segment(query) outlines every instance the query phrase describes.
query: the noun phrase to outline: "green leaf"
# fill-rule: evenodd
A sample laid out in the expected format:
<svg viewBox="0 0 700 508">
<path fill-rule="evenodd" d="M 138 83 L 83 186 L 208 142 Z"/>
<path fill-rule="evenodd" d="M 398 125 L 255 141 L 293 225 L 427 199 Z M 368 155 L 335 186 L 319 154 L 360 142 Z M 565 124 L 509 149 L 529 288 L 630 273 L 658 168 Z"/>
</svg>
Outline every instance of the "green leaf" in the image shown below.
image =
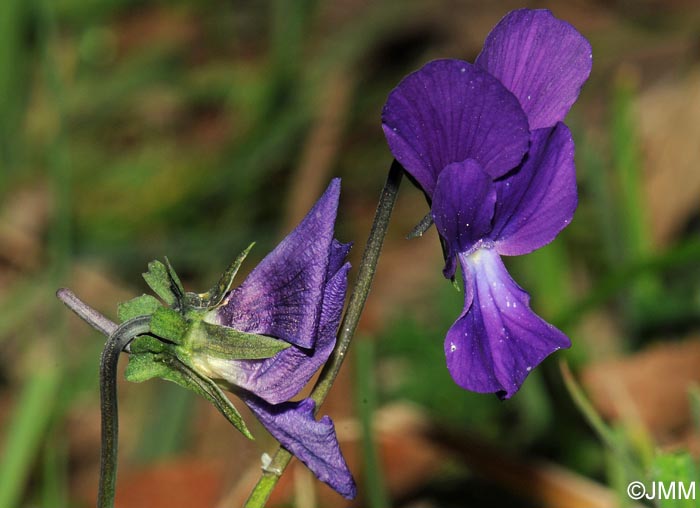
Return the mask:
<svg viewBox="0 0 700 508">
<path fill-rule="evenodd" d="M 150 295 L 145 294 L 125 302 L 119 303 L 118 310 L 118 316 L 120 321 L 123 322 L 136 317 L 153 314 L 158 309 L 162 307 L 162 303 L 154 297 Z"/>
<path fill-rule="evenodd" d="M 192 353 L 201 354 L 206 356 L 230 360 L 237 359 L 262 359 L 269 358 L 281 351 L 290 347 L 290 343 L 267 336 L 242 332 L 228 327 L 212 324 L 203 321 L 192 327 L 189 346 Z"/>
<path fill-rule="evenodd" d="M 212 403 L 227 420 L 247 438 L 254 439 L 237 409 L 214 382 L 200 375 L 182 363 L 173 355 L 166 353 L 140 353 L 130 355 L 129 363 L 125 372 L 126 379 L 132 382 L 142 382 L 156 377 L 173 382 L 200 395 Z"/>
<path fill-rule="evenodd" d="M 161 307 L 154 312 L 151 319 L 150 329 L 153 334 L 176 343 L 180 343 L 188 328 L 188 324 L 183 316 L 173 309 Z"/>
<path fill-rule="evenodd" d="M 146 282 L 153 291 L 169 306 L 174 306 L 178 301 L 176 294 L 172 287 L 171 278 L 168 273 L 168 270 L 162 262 L 155 260 L 148 263 L 148 271 L 142 274 Z"/>
<path fill-rule="evenodd" d="M 657 494 L 660 485 L 666 489 L 675 488 L 674 496 L 656 496 L 659 508 L 692 508 L 696 506 L 694 499 L 686 499 L 686 495 L 698 479 L 697 474 L 696 466 L 692 457 L 688 452 L 682 452 L 678 453 L 665 453 L 657 455 L 654 459 L 652 465 L 652 480 L 657 483 Z M 668 499 L 663 499 L 666 497 L 671 497 Z"/>
<path fill-rule="evenodd" d="M 189 306 L 196 308 L 204 308 L 209 309 L 219 306 L 230 289 L 237 273 L 240 267 L 255 243 L 251 243 L 231 264 L 222 275 L 217 284 L 208 291 L 200 294 L 190 293 L 186 293 L 186 301 Z"/>
</svg>

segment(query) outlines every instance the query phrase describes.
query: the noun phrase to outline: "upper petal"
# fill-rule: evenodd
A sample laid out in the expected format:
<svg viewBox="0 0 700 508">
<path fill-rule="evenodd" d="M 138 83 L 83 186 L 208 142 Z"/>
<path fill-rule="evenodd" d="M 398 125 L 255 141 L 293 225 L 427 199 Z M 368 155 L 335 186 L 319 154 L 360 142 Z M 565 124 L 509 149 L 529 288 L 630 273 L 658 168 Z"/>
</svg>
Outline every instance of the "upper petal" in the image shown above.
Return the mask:
<svg viewBox="0 0 700 508">
<path fill-rule="evenodd" d="M 529 295 L 513 281 L 495 250 L 491 249 L 481 249 L 472 254 L 460 256 L 465 280 L 465 293 L 468 297 L 463 314 L 455 322 L 446 336 L 445 347 L 448 368 L 455 382 L 466 389 L 482 393 L 495 393 L 502 398 L 508 398 L 518 391 L 530 371 L 552 352 L 570 346 L 570 341 L 563 333 L 537 316 L 529 307 Z"/>
<path fill-rule="evenodd" d="M 479 68 L 460 60 L 436 60 L 404 78 L 390 94 L 382 112 L 383 128 L 392 154 L 419 183 L 428 195 L 432 196 L 439 174 L 448 164 L 471 159 L 475 159 L 490 176 L 497 177 L 517 166 L 527 149 L 529 135 L 527 119 L 516 98 L 496 79 Z"/>
<path fill-rule="evenodd" d="M 459 253 L 468 251 L 480 240 L 489 234 L 496 201 L 496 188 L 489 175 L 485 173 L 476 161 L 469 160 L 449 165 L 439 176 L 433 199 L 431 212 L 437 228 L 447 246 L 447 263 L 444 272 L 446 277 L 452 277 L 454 273 L 454 256 Z"/>
<path fill-rule="evenodd" d="M 291 402 L 275 405 L 270 405 L 250 394 L 241 394 L 242 398 L 265 427 L 280 443 L 300 460 L 320 479 L 346 498 L 353 499 L 356 494 L 356 486 L 340 450 L 333 423 L 327 415 L 316 421 L 314 417 L 315 402 L 311 399 L 305 399 L 299 402 Z"/>
<path fill-rule="evenodd" d="M 563 119 L 577 98 L 584 83 L 590 74 L 592 63 L 592 51 L 589 42 L 570 24 L 554 17 L 549 10 L 520 9 L 507 14 L 489 34 L 475 63 L 500 80 L 506 88 L 517 96 L 528 117 L 531 129 L 550 127 Z"/>
<path fill-rule="evenodd" d="M 532 134 L 531 148 L 522 165 L 519 169 L 495 182 L 497 197 L 491 236 L 496 242 L 498 253 L 505 255 L 522 255 L 537 249 L 552 241 L 560 231 L 570 223 L 577 205 L 577 190 L 574 157 L 574 144 L 569 130 L 563 123 L 559 123 L 553 128 L 536 130 Z"/>
<path fill-rule="evenodd" d="M 242 284 L 230 292 L 217 312 L 217 323 L 243 331 L 273 336 L 304 348 L 313 348 L 317 333 L 324 285 L 326 280 L 340 189 L 340 179 L 334 179 L 324 194 L 298 226 L 253 270 Z"/>
</svg>

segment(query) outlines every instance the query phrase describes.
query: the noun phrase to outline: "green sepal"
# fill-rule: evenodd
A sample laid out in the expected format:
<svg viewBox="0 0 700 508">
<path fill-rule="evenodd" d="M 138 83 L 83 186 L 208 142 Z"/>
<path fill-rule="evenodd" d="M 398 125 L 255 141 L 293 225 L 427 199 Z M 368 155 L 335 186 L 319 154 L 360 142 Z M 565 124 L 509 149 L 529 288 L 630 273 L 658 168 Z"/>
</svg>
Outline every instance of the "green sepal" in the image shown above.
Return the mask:
<svg viewBox="0 0 700 508">
<path fill-rule="evenodd" d="M 132 352 L 129 356 L 128 364 L 125 370 L 125 377 L 129 382 L 140 383 L 153 378 L 164 378 L 168 373 L 168 367 L 162 361 L 157 360 L 161 356 L 159 353 L 145 352 L 134 352 L 132 348 Z M 136 339 L 131 345 L 136 345 Z"/>
<path fill-rule="evenodd" d="M 191 327 L 188 345 L 192 353 L 227 360 L 242 360 L 263 359 L 272 357 L 281 351 L 290 347 L 290 343 L 267 336 L 242 332 L 229 327 L 221 326 L 202 321 Z"/>
<path fill-rule="evenodd" d="M 172 266 L 168 258 L 165 256 L 165 263 L 169 280 L 171 285 L 171 289 L 175 294 L 178 302 L 184 302 L 185 296 L 185 291 L 179 277 Z"/>
<path fill-rule="evenodd" d="M 157 336 L 171 341 L 176 343 L 180 343 L 188 328 L 188 324 L 184 317 L 176 311 L 170 308 L 160 307 L 152 314 L 150 326 L 151 333 Z"/>
<path fill-rule="evenodd" d="M 123 322 L 136 317 L 150 315 L 163 306 L 162 305 L 159 300 L 150 295 L 145 294 L 125 302 L 119 303 L 118 308 L 118 315 L 120 322 Z"/>
<path fill-rule="evenodd" d="M 179 302 L 169 275 L 167 267 L 161 261 L 155 260 L 148 263 L 148 271 L 142 274 L 144 279 L 148 285 L 167 305 L 172 306 Z"/>
<path fill-rule="evenodd" d="M 167 345 L 154 337 L 147 335 L 136 337 L 130 344 L 130 354 L 136 354 L 149 352 L 152 353 L 160 353 L 166 351 Z"/>
<path fill-rule="evenodd" d="M 222 275 L 216 285 L 208 291 L 204 293 L 185 293 L 185 301 L 189 307 L 204 309 L 211 309 L 220 305 L 231 287 L 240 267 L 255 244 L 254 241 L 232 262 Z"/>
<path fill-rule="evenodd" d="M 166 353 L 141 353 L 131 355 L 125 373 L 126 379 L 132 382 L 142 382 L 157 377 L 173 382 L 196 393 L 211 402 L 228 421 L 245 436 L 250 439 L 254 439 L 239 412 L 217 385 L 207 378 L 199 375 L 194 371 L 182 363 L 175 357 Z"/>
</svg>

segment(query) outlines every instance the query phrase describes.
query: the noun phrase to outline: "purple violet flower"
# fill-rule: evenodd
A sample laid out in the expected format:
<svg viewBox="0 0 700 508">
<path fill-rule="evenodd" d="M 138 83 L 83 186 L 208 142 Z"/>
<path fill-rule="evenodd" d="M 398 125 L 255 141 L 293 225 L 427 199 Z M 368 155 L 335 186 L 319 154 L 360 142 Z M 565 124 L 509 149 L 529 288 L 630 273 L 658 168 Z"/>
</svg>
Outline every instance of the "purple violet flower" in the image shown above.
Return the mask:
<svg viewBox="0 0 700 508">
<path fill-rule="evenodd" d="M 251 272 L 241 285 L 230 291 L 219 306 L 205 315 L 204 321 L 243 332 L 269 336 L 292 345 L 267 359 L 225 359 L 215 354 L 208 354 L 206 347 L 195 349 L 187 361 L 195 370 L 237 394 L 248 406 L 270 433 L 286 448 L 298 458 L 319 478 L 346 498 L 355 498 L 356 487 L 339 447 L 332 420 L 326 415 L 317 422 L 314 417 L 315 402 L 309 398 L 296 402 L 287 402 L 300 392 L 320 366 L 324 364 L 333 350 L 344 303 L 349 265 L 345 260 L 351 244 L 342 244 L 333 238 L 340 188 L 340 179 L 334 179 L 324 194 L 298 226 Z"/>
<path fill-rule="evenodd" d="M 446 250 L 445 276 L 453 279 L 457 260 L 463 269 L 465 308 L 446 335 L 445 348 L 448 369 L 457 384 L 472 391 L 497 394 L 502 398 L 510 398 L 519 388 L 531 370 L 553 351 L 570 346 L 569 338 L 539 317 L 529 307 L 529 295 L 512 280 L 499 256 L 527 254 L 547 244 L 571 221 L 577 202 L 573 139 L 563 120 L 591 71 L 591 45 L 569 24 L 556 18 L 547 10 L 520 9 L 507 14 L 489 34 L 475 64 L 453 59 L 433 61 L 408 76 L 392 91 L 382 112 L 383 128 L 392 153 L 424 191 L 431 205 L 431 213 Z"/>
<path fill-rule="evenodd" d="M 233 280 L 250 247 L 236 259 L 213 288 L 202 294 L 187 293 L 169 263 L 152 262 L 143 278 L 166 305 L 149 295 L 142 295 L 120 305 L 119 314 L 122 321 L 148 316 L 150 335 L 139 336 L 130 343 L 130 360 L 125 373 L 127 380 L 139 382 L 158 377 L 174 382 L 201 395 L 214 404 L 230 423 L 248 437 L 253 438 L 241 416 L 221 390 L 225 388 L 241 398 L 271 434 L 318 477 L 346 498 L 355 498 L 356 486 L 340 450 L 333 423 L 328 416 L 315 420 L 315 401 L 309 398 L 291 402 L 332 353 L 343 309 L 350 265 L 345 260 L 351 246 L 333 239 L 340 191 L 340 179 L 334 179 L 324 194 L 298 226 L 250 273 L 240 286 L 230 289 Z"/>
<path fill-rule="evenodd" d="M 317 422 L 314 417 L 315 402 L 310 399 L 294 402 L 286 402 L 300 392 L 320 366 L 324 364 L 333 350 L 344 303 L 350 264 L 345 261 L 351 245 L 341 243 L 333 238 L 340 190 L 340 179 L 334 179 L 324 194 L 298 226 L 250 273 L 243 283 L 228 294 L 221 305 L 204 320 L 244 332 L 271 336 L 293 344 L 271 358 L 256 360 L 224 360 L 202 357 L 192 359 L 200 372 L 207 371 L 209 377 L 227 384 L 240 396 L 270 433 L 286 448 L 304 463 L 319 478 L 347 498 L 355 498 L 356 486 L 340 451 L 332 420 L 327 415 Z"/>
</svg>

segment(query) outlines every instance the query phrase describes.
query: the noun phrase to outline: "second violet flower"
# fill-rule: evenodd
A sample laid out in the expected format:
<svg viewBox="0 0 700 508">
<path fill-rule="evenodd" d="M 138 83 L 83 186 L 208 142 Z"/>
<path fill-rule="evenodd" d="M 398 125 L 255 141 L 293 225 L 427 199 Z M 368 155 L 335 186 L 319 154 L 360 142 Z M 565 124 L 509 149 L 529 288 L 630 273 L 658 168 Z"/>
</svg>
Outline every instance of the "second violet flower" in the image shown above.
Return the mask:
<svg viewBox="0 0 700 508">
<path fill-rule="evenodd" d="M 511 12 L 492 30 L 474 64 L 454 59 L 433 61 L 407 77 L 391 92 L 383 111 L 383 127 L 393 155 L 422 188 L 431 204 L 431 213 L 445 247 L 446 263 L 443 274 L 452 279 L 459 261 L 464 281 L 464 309 L 447 334 L 444 345 L 448 368 L 454 380 L 464 388 L 508 398 L 517 391 L 531 370 L 553 351 L 571 346 L 569 340 L 563 333 L 537 316 L 529 307 L 529 295 L 511 279 L 500 256 L 527 254 L 549 243 L 571 221 L 577 202 L 573 141 L 568 127 L 562 122 L 591 71 L 591 46 L 571 25 L 554 17 L 549 11 L 524 9 Z"/>
<path fill-rule="evenodd" d="M 333 423 L 328 416 L 315 420 L 315 401 L 310 398 L 292 401 L 332 354 L 343 309 L 350 265 L 345 260 L 351 246 L 334 239 L 334 228 L 340 193 L 340 180 L 334 179 L 326 191 L 297 227 L 257 265 L 240 285 L 231 289 L 233 279 L 248 251 L 239 256 L 213 289 L 200 294 L 185 292 L 172 268 L 154 261 L 144 276 L 151 287 L 168 306 L 164 307 L 154 298 L 146 294 L 120 306 L 120 317 L 124 320 L 140 315 L 151 315 L 151 332 L 167 341 L 143 335 L 132 342 L 126 376 L 128 380 L 138 382 L 155 377 L 164 378 L 192 390 L 213 402 L 232 424 L 247 436 L 252 437 L 240 415 L 219 388 L 235 393 L 250 409 L 272 436 L 301 461 L 321 480 L 348 499 L 356 497 L 356 486 L 340 450 Z"/>
</svg>

